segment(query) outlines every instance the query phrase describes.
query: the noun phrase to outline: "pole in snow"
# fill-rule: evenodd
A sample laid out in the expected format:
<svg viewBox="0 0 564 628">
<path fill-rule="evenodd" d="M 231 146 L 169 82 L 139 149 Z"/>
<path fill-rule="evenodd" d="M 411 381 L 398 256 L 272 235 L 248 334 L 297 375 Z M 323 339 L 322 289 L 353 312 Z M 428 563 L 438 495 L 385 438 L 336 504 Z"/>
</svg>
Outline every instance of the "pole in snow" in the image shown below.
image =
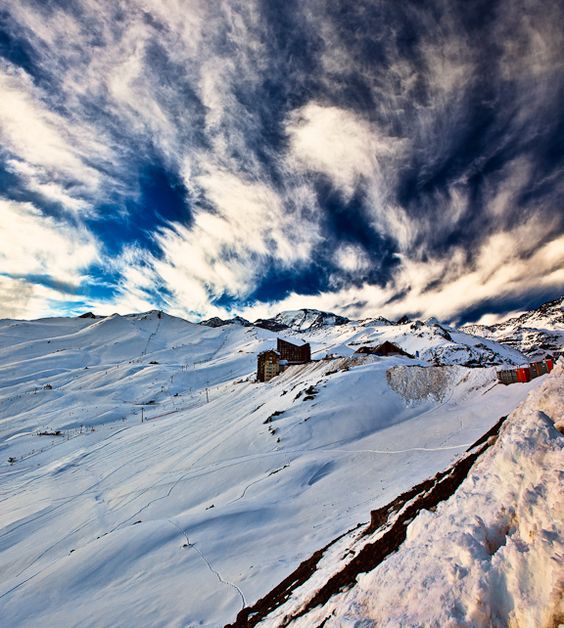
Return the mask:
<svg viewBox="0 0 564 628">
<path fill-rule="evenodd" d="M 206 402 L 209 403 L 209 393 L 208 388 L 205 389 L 206 395 Z"/>
<path fill-rule="evenodd" d="M 141 421 L 143 424 L 144 420 L 144 409 L 142 406 L 141 411 Z"/>
</svg>

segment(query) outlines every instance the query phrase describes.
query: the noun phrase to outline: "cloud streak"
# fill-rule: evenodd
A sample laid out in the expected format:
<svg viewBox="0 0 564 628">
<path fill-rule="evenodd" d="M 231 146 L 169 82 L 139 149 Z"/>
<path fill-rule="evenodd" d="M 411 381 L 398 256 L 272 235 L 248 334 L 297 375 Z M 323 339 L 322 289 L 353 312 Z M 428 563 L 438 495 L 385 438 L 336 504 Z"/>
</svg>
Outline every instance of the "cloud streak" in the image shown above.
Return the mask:
<svg viewBox="0 0 564 628">
<path fill-rule="evenodd" d="M 562 93 L 564 88 L 560 2 L 501 1 L 453 4 L 443 0 L 426 3 L 274 3 L 269 1 L 211 2 L 81 0 L 71 5 L 24 0 L 7 8 L 0 24 L 6 42 L 0 62 L 0 177 L 3 199 L 2 235 L 7 243 L 0 257 L 3 282 L 18 280 L 56 312 L 77 306 L 75 287 L 84 305 L 112 311 L 162 306 L 180 315 L 203 316 L 236 312 L 252 316 L 308 304 L 356 315 L 410 313 L 459 319 L 482 316 L 498 296 L 513 310 L 563 291 L 559 246 L 563 231 Z M 62 282 L 74 287 L 55 298 L 46 292 Z M 35 235 L 26 241 L 17 235 L 24 229 Z M 29 314 L 40 310 L 35 300 Z"/>
</svg>

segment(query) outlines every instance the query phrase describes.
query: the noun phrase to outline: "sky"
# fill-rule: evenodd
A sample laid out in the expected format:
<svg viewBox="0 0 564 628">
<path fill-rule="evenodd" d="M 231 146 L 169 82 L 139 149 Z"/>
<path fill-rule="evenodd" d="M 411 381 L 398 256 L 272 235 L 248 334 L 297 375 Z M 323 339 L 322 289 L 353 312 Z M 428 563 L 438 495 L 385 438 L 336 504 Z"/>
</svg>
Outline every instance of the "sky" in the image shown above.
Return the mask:
<svg viewBox="0 0 564 628">
<path fill-rule="evenodd" d="M 435 316 L 449 322 L 493 321 L 564 294 L 564 30 L 564 6 L 560 0 L 355 0 L 159 0 L 22 0 L 0 2 L 0 318 L 139 312 L 157 308 L 193 320 L 241 315 L 252 320 L 285 310 L 310 307 L 358 318 L 370 316 Z"/>
</svg>

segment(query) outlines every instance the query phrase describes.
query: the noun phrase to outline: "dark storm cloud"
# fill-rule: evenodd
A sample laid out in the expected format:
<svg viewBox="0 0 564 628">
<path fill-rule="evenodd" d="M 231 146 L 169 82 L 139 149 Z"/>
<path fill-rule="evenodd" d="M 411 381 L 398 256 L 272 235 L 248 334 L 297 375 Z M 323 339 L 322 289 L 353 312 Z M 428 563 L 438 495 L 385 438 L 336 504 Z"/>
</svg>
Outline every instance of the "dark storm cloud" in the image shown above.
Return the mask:
<svg viewBox="0 0 564 628">
<path fill-rule="evenodd" d="M 395 316 L 405 312 L 465 319 L 561 294 L 562 185 L 564 126 L 560 113 L 564 105 L 562 7 L 557 1 L 385 2 L 151 2 L 84 0 L 80 2 L 21 2 L 0 12 L 0 76 L 6 97 L 1 109 L 3 203 L 42 229 L 57 225 L 87 229 L 98 250 L 75 262 L 71 275 L 84 277 L 67 295 L 82 291 L 93 306 L 139 310 L 157 303 L 179 313 L 209 315 L 228 309 L 263 314 L 272 309 L 305 305 Z M 61 276 L 42 282 L 47 289 L 60 284 Z M 27 244 L 26 253 L 33 258 L 44 254 Z"/>
</svg>

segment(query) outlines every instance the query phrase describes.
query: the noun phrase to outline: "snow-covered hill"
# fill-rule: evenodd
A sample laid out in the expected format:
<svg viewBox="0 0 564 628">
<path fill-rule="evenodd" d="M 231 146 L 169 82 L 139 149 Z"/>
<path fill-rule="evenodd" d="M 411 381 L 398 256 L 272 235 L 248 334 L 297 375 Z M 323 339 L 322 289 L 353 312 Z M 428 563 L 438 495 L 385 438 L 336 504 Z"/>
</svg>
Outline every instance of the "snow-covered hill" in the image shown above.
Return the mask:
<svg viewBox="0 0 564 628">
<path fill-rule="evenodd" d="M 480 442 L 462 456 L 449 470 L 405 493 L 386 507 L 372 512 L 370 525 L 344 534 L 303 562 L 299 568 L 254 607 L 241 612 L 237 626 L 251 625 L 310 627 L 373 626 L 557 626 L 562 620 L 562 567 L 564 516 L 561 500 L 561 464 L 564 445 L 564 367 L 559 365 L 540 389 L 531 393 L 525 402 L 506 419 L 496 437 Z"/>
<path fill-rule="evenodd" d="M 491 339 L 520 351 L 532 359 L 541 358 L 548 354 L 562 351 L 564 347 L 564 297 L 545 303 L 538 308 L 498 324 L 489 326 L 481 325 L 468 325 L 462 328 L 466 332 Z"/>
<path fill-rule="evenodd" d="M 461 367 L 464 362 L 521 361 L 523 356 L 492 341 L 481 340 L 435 323 L 384 325 L 379 321 L 320 326 L 300 333 L 286 327 L 284 335 L 311 342 L 315 357 L 338 356 L 292 367 L 266 385 L 254 382 L 257 352 L 276 345 L 276 332 L 233 324 L 210 328 L 154 311 L 141 315 L 0 322 L 0 616 L 6 625 L 180 625 L 220 626 L 234 619 L 238 611 L 261 597 L 316 549 L 363 520 L 370 511 L 442 469 L 543 380 L 506 387 L 496 384 L 494 369 Z M 418 359 L 355 354 L 357 347 L 393 340 Z"/>
</svg>

